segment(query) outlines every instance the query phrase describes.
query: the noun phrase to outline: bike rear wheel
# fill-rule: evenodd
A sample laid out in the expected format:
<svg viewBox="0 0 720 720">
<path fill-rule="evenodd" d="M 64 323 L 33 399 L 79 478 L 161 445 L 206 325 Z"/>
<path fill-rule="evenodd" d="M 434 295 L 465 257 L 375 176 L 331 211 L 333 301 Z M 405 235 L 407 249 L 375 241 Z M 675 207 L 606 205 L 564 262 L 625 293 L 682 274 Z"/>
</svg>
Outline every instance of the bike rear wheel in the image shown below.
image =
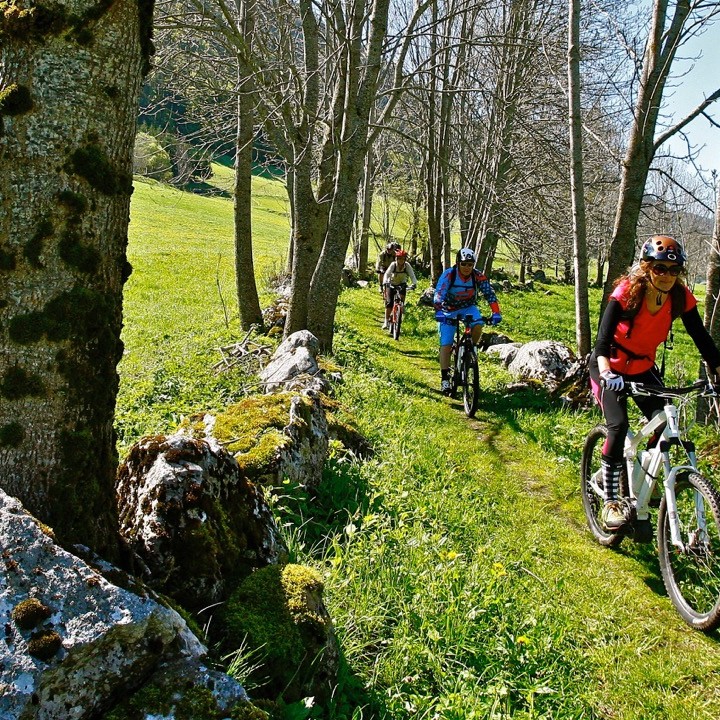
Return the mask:
<svg viewBox="0 0 720 720">
<path fill-rule="evenodd" d="M 678 522 L 683 549 L 678 548 L 671 543 L 670 521 L 666 499 L 661 500 L 658 518 L 658 538 L 660 567 L 664 583 L 671 601 L 685 621 L 692 627 L 706 632 L 720 626 L 720 495 L 710 482 L 697 473 L 685 472 L 677 476 L 675 488 Z"/>
<path fill-rule="evenodd" d="M 403 308 L 397 305 L 394 307 L 393 316 L 394 321 L 391 326 L 392 330 L 391 332 L 392 336 L 396 341 L 399 340 L 400 335 L 400 331 L 402 323 L 403 313 Z"/>
<path fill-rule="evenodd" d="M 464 368 L 463 401 L 465 412 L 468 417 L 474 417 L 478 407 L 479 385 L 479 378 L 477 357 L 473 349 L 466 348 L 463 359 L 464 363 Z"/>
<path fill-rule="evenodd" d="M 599 544 L 608 547 L 618 546 L 625 535 L 622 531 L 612 532 L 606 530 L 601 518 L 604 505 L 604 499 L 602 489 L 601 462 L 603 446 L 608 433 L 606 425 L 598 425 L 588 433 L 583 448 L 581 464 L 581 494 L 583 507 L 590 530 Z M 624 467 L 620 479 L 619 493 L 621 497 L 627 497 L 629 492 L 626 469 Z"/>
</svg>

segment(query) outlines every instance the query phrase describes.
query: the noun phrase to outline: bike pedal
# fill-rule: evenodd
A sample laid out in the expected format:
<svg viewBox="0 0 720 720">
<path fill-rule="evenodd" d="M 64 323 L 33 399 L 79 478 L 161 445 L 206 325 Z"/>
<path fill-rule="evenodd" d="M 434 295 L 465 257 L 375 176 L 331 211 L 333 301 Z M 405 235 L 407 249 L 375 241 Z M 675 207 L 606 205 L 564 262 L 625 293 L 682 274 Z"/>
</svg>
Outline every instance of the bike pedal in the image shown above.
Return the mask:
<svg viewBox="0 0 720 720">
<path fill-rule="evenodd" d="M 653 527 L 650 519 L 644 520 L 636 520 L 629 524 L 627 534 L 635 543 L 649 543 L 653 541 Z"/>
</svg>

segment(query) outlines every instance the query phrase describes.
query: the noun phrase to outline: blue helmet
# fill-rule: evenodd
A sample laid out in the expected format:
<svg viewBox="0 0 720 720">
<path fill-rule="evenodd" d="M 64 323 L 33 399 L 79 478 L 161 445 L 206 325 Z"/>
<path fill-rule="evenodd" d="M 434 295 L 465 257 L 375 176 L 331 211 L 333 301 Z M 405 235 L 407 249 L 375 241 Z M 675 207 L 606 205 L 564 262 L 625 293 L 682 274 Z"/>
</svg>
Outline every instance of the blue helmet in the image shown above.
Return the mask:
<svg viewBox="0 0 720 720">
<path fill-rule="evenodd" d="M 670 236 L 662 235 L 656 235 L 651 237 L 644 243 L 641 254 L 642 260 L 649 261 L 672 261 L 683 267 L 687 260 L 687 256 L 681 243 Z"/>
</svg>

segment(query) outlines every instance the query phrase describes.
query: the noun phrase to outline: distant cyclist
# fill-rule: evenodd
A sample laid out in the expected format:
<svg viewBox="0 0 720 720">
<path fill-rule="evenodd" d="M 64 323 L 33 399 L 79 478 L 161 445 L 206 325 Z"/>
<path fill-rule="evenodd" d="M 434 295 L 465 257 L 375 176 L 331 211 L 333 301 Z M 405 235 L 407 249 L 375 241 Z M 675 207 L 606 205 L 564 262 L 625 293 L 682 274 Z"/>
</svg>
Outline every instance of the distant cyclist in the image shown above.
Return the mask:
<svg viewBox="0 0 720 720">
<path fill-rule="evenodd" d="M 590 372 L 593 394 L 601 407 L 609 432 L 603 448 L 601 464 L 605 505 L 602 514 L 602 520 L 607 530 L 617 530 L 627 522 L 618 494 L 623 462 L 624 441 L 628 428 L 627 395 L 622 392 L 626 381 L 630 381 L 663 386 L 663 379 L 655 362 L 657 348 L 668 337 L 673 319 L 679 317 L 708 365 L 720 374 L 720 353 L 704 326 L 697 309 L 697 301 L 684 282 L 686 254 L 681 243 L 667 235 L 654 235 L 643 244 L 640 261 L 618 279 L 601 321 L 594 350 L 590 359 Z M 665 405 L 663 398 L 640 396 L 632 398 L 648 420 Z"/>
<path fill-rule="evenodd" d="M 476 260 L 475 252 L 469 248 L 462 248 L 457 253 L 455 266 L 444 271 L 438 281 L 434 296 L 434 304 L 438 325 L 440 349 L 439 354 L 441 373 L 441 392 L 447 394 L 451 392 L 450 369 L 451 349 L 455 331 L 454 319 L 471 315 L 472 340 L 476 345 L 479 341 L 482 333 L 482 321 L 480 312 L 477 306 L 477 290 L 481 291 L 492 311 L 491 324 L 497 325 L 502 319 L 497 298 L 486 276 L 474 267 Z"/>
<path fill-rule="evenodd" d="M 383 293 L 383 279 L 386 271 L 395 258 L 395 253 L 402 248 L 399 243 L 391 241 L 387 243 L 386 247 L 378 256 L 376 264 L 376 271 L 378 278 L 378 283 L 380 292 Z"/>
<path fill-rule="evenodd" d="M 403 302 L 405 298 L 405 292 L 407 285 L 412 289 L 416 288 L 417 280 L 413 269 L 407 261 L 407 252 L 402 249 L 398 249 L 395 254 L 395 259 L 388 267 L 383 277 L 382 285 L 384 290 L 385 308 L 385 319 L 382 328 L 387 329 L 389 324 L 390 316 L 396 293 L 400 294 Z"/>
</svg>

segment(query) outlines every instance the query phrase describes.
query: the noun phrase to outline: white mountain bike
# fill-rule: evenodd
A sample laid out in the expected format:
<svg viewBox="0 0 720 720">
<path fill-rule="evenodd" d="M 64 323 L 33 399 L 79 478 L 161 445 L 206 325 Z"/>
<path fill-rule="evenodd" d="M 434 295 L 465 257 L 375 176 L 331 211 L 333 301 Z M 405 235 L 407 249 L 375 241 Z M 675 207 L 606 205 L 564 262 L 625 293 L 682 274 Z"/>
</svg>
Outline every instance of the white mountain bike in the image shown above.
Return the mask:
<svg viewBox="0 0 720 720">
<path fill-rule="evenodd" d="M 720 625 L 720 495 L 712 483 L 698 472 L 694 444 L 685 439 L 685 420 L 690 400 L 699 396 L 718 399 L 720 387 L 699 381 L 689 387 L 673 388 L 627 382 L 626 391 L 631 395 L 658 396 L 666 399 L 664 408 L 635 433 L 629 429 L 625 442 L 625 467 L 621 476 L 619 492 L 628 522 L 620 530 L 608 531 L 602 523 L 603 495 L 601 464 L 602 449 L 607 433 L 606 425 L 598 425 L 588 434 L 583 448 L 581 493 L 584 509 L 591 532 L 602 546 L 616 546 L 627 536 L 641 542 L 650 542 L 653 536 L 650 508 L 660 503 L 657 515 L 659 560 L 662 577 L 670 599 L 684 620 L 692 627 L 707 632 Z M 649 440 L 652 447 L 643 450 Z M 676 465 L 672 458 L 680 458 Z"/>
</svg>

